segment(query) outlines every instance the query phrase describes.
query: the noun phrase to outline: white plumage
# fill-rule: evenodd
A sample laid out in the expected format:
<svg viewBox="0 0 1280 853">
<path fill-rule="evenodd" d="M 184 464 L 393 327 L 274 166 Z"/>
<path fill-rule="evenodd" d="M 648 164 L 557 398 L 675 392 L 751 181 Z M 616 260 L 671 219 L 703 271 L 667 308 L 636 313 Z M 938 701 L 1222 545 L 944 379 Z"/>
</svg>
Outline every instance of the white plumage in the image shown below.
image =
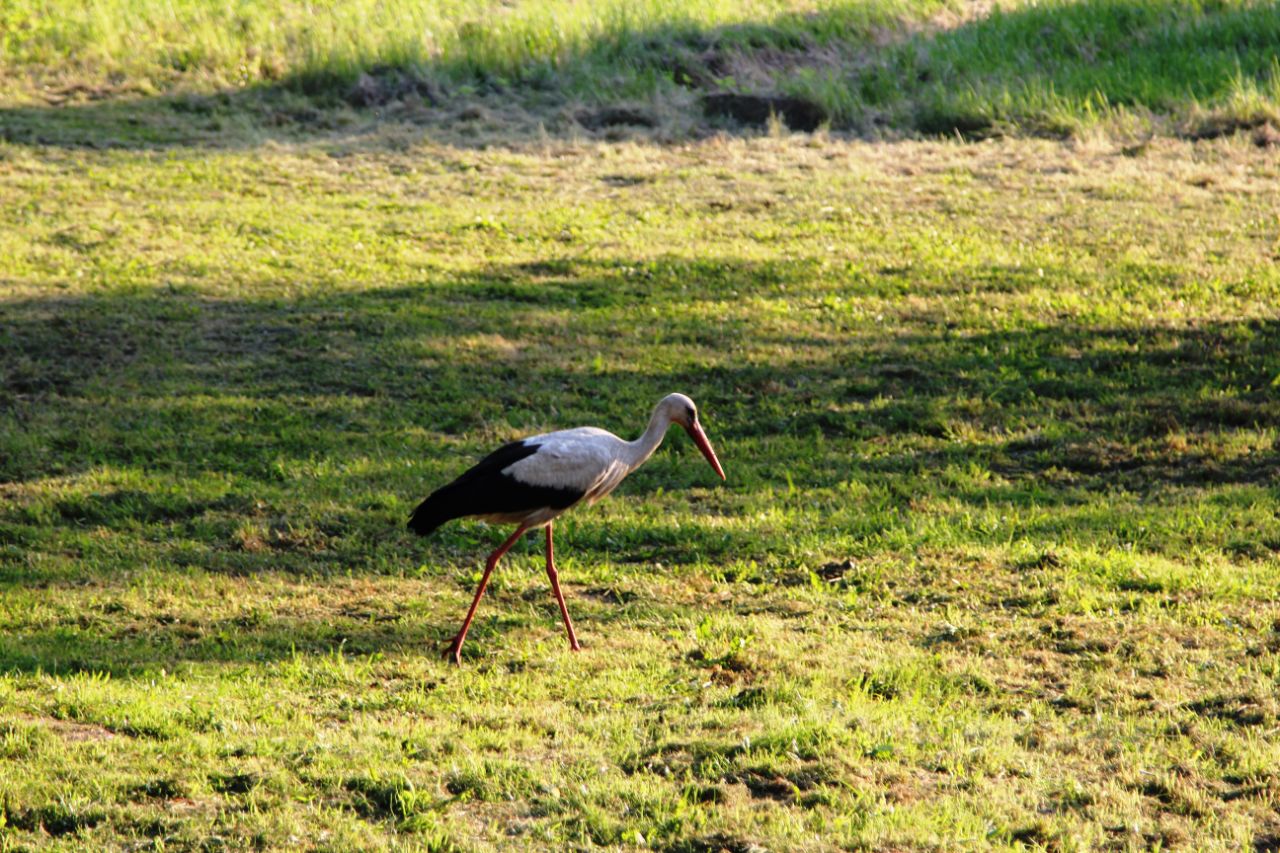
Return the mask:
<svg viewBox="0 0 1280 853">
<path fill-rule="evenodd" d="M 508 466 L 502 472 L 520 482 L 532 485 L 571 489 L 581 492 L 588 503 L 593 503 L 613 490 L 633 468 L 628 457 L 628 443 L 610 432 L 594 427 L 583 427 L 544 434 L 525 439 L 525 443 L 538 447 L 535 453 Z"/>
</svg>

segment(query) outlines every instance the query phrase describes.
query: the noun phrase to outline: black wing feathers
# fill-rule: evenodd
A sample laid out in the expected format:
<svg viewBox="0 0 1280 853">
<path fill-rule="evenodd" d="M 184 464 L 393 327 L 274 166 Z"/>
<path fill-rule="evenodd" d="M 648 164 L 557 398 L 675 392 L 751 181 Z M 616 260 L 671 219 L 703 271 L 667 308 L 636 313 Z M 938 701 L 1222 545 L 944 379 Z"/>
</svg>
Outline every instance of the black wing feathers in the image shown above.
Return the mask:
<svg viewBox="0 0 1280 853">
<path fill-rule="evenodd" d="M 503 474 L 503 469 L 537 452 L 539 445 L 516 441 L 498 448 L 450 483 L 435 491 L 416 508 L 408 522 L 409 528 L 421 535 L 427 535 L 446 522 L 460 517 L 498 513 L 516 513 L 546 508 L 565 509 L 583 498 L 583 493 L 573 489 L 530 485 Z"/>
</svg>

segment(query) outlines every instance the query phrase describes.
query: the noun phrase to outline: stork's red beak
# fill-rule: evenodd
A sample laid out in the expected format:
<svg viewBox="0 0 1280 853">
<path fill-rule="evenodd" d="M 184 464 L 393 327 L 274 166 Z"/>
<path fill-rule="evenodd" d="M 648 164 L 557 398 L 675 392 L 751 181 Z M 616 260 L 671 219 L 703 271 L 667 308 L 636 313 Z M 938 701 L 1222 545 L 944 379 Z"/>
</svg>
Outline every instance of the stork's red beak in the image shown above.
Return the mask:
<svg viewBox="0 0 1280 853">
<path fill-rule="evenodd" d="M 687 427 L 687 431 L 704 456 L 722 480 L 726 479 L 724 472 L 708 439 L 699 424 L 695 421 Z"/>
</svg>

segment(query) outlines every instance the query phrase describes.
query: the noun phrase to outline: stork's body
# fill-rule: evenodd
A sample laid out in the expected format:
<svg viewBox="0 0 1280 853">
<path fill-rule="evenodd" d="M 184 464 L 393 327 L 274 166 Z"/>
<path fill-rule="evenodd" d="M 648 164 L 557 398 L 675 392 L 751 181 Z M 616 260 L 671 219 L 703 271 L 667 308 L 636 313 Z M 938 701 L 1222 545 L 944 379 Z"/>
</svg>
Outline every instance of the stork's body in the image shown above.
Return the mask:
<svg viewBox="0 0 1280 853">
<path fill-rule="evenodd" d="M 722 479 L 724 473 L 698 421 L 696 408 L 690 398 L 674 393 L 659 402 L 644 433 L 634 441 L 626 441 L 602 429 L 587 427 L 544 433 L 502 446 L 450 483 L 434 492 L 415 509 L 408 527 L 425 536 L 452 518 L 475 517 L 494 522 L 517 524 L 516 530 L 490 557 L 466 619 L 444 654 L 460 664 L 460 649 L 492 571 L 504 553 L 529 529 L 546 526 L 546 568 L 573 650 L 579 648 L 554 567 L 551 521 L 579 503 L 591 504 L 613 491 L 629 473 L 643 464 L 659 446 L 672 422 L 684 427 Z"/>
</svg>

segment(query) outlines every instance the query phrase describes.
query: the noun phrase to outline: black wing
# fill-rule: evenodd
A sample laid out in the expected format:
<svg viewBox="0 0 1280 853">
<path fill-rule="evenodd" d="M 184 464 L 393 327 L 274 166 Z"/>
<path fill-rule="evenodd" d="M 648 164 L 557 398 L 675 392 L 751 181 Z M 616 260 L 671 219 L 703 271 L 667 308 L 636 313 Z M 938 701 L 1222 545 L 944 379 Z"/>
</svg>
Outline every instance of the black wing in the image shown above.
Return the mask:
<svg viewBox="0 0 1280 853">
<path fill-rule="evenodd" d="M 540 446 L 520 440 L 500 447 L 450 483 L 435 491 L 415 509 L 408 522 L 409 528 L 420 535 L 427 535 L 449 520 L 469 516 L 532 511 L 545 508 L 564 509 L 582 499 L 583 493 L 574 489 L 531 485 L 501 473 L 505 468 L 537 452 Z"/>
</svg>

